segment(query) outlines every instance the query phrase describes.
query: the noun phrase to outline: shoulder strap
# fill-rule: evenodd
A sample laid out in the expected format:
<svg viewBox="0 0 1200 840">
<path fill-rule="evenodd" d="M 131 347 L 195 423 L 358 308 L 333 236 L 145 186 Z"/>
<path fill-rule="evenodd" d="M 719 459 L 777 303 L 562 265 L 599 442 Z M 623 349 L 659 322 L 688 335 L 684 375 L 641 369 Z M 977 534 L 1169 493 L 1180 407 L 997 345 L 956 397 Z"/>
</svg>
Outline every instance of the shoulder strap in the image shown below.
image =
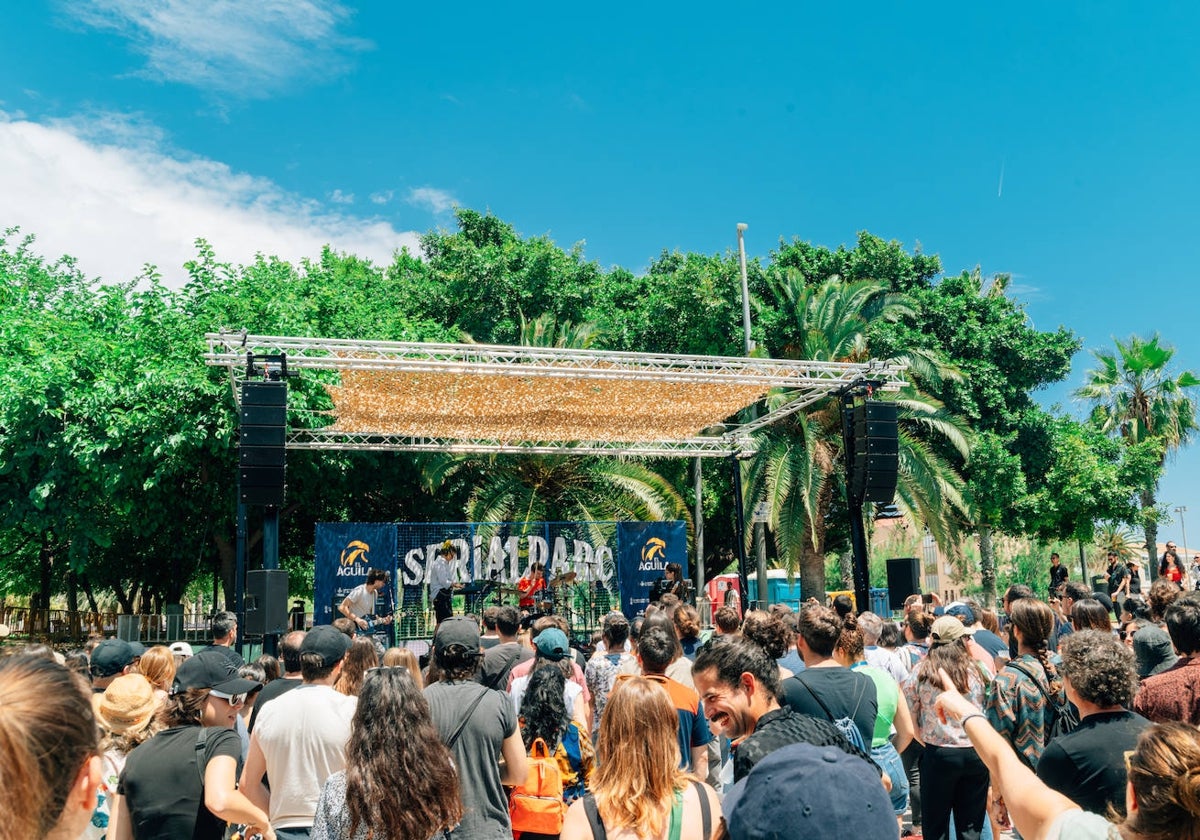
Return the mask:
<svg viewBox="0 0 1200 840">
<path fill-rule="evenodd" d="M 835 719 L 826 705 L 807 683 L 805 682 L 797 675 L 796 678 L 799 683 L 804 686 L 807 691 L 816 701 L 829 721 L 833 722 Z"/>
<path fill-rule="evenodd" d="M 201 725 L 198 729 L 196 743 L 194 748 L 195 752 L 195 762 L 202 791 L 205 784 L 205 773 L 206 765 L 204 761 L 204 756 L 208 735 L 207 728 Z"/>
<path fill-rule="evenodd" d="M 582 797 L 584 808 L 591 829 L 593 840 L 607 840 L 606 830 L 600 817 L 593 793 L 589 792 Z"/>
<path fill-rule="evenodd" d="M 490 689 L 496 689 L 501 675 L 507 676 L 510 672 L 523 651 L 518 644 L 510 653 L 510 655 L 503 667 L 493 673 L 489 679 L 483 685 Z"/>
<path fill-rule="evenodd" d="M 712 816 L 710 810 L 710 805 L 705 787 L 698 781 L 693 781 L 693 786 L 699 798 L 702 822 L 703 835 L 703 840 L 711 840 L 712 822 Z"/>
<path fill-rule="evenodd" d="M 672 805 L 669 816 L 668 835 L 668 840 L 681 840 L 682 833 L 683 803 L 683 789 L 677 789 L 674 793 L 672 801 Z"/>
<path fill-rule="evenodd" d="M 452 749 L 478 705 L 486 694 L 493 689 L 481 686 L 481 691 L 469 707 L 466 713 L 446 743 L 447 749 Z"/>
<path fill-rule="evenodd" d="M 1057 701 L 1052 700 L 1047 689 L 1043 687 L 1040 681 L 1028 670 L 1014 660 L 1010 660 L 1007 664 L 1030 678 L 1049 705 L 1054 706 L 1058 706 Z"/>
</svg>

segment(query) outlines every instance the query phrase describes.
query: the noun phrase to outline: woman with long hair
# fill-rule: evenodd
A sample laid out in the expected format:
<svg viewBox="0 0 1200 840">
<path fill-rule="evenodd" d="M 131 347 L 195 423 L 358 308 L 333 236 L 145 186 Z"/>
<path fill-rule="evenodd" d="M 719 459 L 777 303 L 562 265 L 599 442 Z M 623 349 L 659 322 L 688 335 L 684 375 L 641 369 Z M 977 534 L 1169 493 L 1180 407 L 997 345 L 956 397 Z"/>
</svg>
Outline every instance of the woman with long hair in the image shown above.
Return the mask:
<svg viewBox="0 0 1200 840">
<path fill-rule="evenodd" d="M 957 837 L 963 840 L 980 840 L 986 818 L 985 810 L 988 786 L 988 774 L 961 725 L 940 718 L 935 708 L 936 699 L 943 689 L 939 672 L 947 671 L 958 690 L 981 706 L 984 700 L 987 676 L 966 647 L 967 628 L 954 616 L 942 616 L 933 623 L 929 630 L 930 646 L 928 654 L 904 683 L 903 689 L 911 711 L 917 738 L 925 745 L 920 757 L 921 806 L 923 835 L 933 840 L 944 840 L 950 836 L 950 821 L 953 816 Z"/>
<path fill-rule="evenodd" d="M 572 718 L 564 700 L 564 690 L 567 680 L 561 669 L 552 666 L 535 668 L 529 678 L 519 711 L 519 719 L 523 742 L 527 753 L 532 749 L 535 741 L 540 738 L 557 761 L 562 775 L 564 800 L 570 803 L 584 794 L 588 777 L 594 766 L 595 755 L 590 740 L 578 721 Z M 522 834 L 528 839 L 532 835 Z"/>
<path fill-rule="evenodd" d="M 449 750 L 444 746 L 430 715 L 429 705 L 406 667 L 374 668 L 365 675 L 346 751 L 346 770 L 332 774 L 325 783 L 317 807 L 310 840 L 425 840 L 458 824 L 463 814 L 458 781 Z"/>
<path fill-rule="evenodd" d="M 914 732 L 910 712 L 896 681 L 888 672 L 867 663 L 864 636 L 855 617 L 851 615 L 845 618 L 842 631 L 834 651 L 834 658 L 843 666 L 865 674 L 876 684 L 877 712 L 872 739 L 869 744 L 871 757 L 888 775 L 892 783 L 890 797 L 894 812 L 901 823 L 908 807 L 909 786 L 900 755 L 913 740 Z M 894 725 L 896 735 L 893 743 L 891 733 Z"/>
<path fill-rule="evenodd" d="M 419 689 L 423 689 L 424 685 L 418 658 L 409 648 L 393 647 L 385 651 L 382 661 L 382 667 L 402 667 L 407 668 Z"/>
<path fill-rule="evenodd" d="M 937 709 L 953 725 L 963 727 L 1006 803 L 1012 823 L 1026 840 L 1054 840 L 1068 836 L 1077 840 L 1200 840 L 1200 729 L 1183 723 L 1154 724 L 1139 736 L 1136 748 L 1126 755 L 1127 779 L 1126 794 L 1127 816 L 1122 818 L 1085 812 L 1074 802 L 1046 786 L 1013 751 L 1007 742 L 988 724 L 978 705 L 963 697 L 946 675 L 942 675 L 943 690 L 937 701 Z"/>
<path fill-rule="evenodd" d="M 990 722 L 1035 771 L 1046 742 L 1046 728 L 1050 723 L 1047 698 L 1053 698 L 1059 705 L 1066 702 L 1062 681 L 1050 658 L 1048 643 L 1054 624 L 1054 611 L 1044 602 L 1031 598 L 1020 598 L 1009 606 L 1010 632 L 1015 639 L 1017 656 L 1004 664 L 987 690 L 985 708 Z"/>
<path fill-rule="evenodd" d="M 237 789 L 237 774 L 242 742 L 233 727 L 247 693 L 260 684 L 237 676 L 234 666 L 223 656 L 204 654 L 185 660 L 178 668 L 172 691 L 158 715 L 164 729 L 129 753 L 112 806 L 109 837 L 115 840 L 167 840 L 186 837 L 195 840 L 222 840 L 226 823 L 245 824 L 247 837 L 260 832 L 265 840 L 276 838 L 266 814 Z"/>
<path fill-rule="evenodd" d="M 90 696 L 85 681 L 51 659 L 19 653 L 0 657 L 0 815 L 0 840 L 76 840 L 84 832 L 92 815 L 101 779 L 100 759 L 97 753 L 98 735 Z"/>
<path fill-rule="evenodd" d="M 149 681 L 156 691 L 160 702 L 165 701 L 171 689 L 177 668 L 174 655 L 166 645 L 155 645 L 145 650 L 139 661 L 137 670 Z"/>
<path fill-rule="evenodd" d="M 345 655 L 342 672 L 334 686 L 335 690 L 346 695 L 357 696 L 360 692 L 366 671 L 379 665 L 378 655 L 373 639 L 365 636 L 356 636 L 353 641 L 350 648 Z"/>
<path fill-rule="evenodd" d="M 589 782 L 590 792 L 569 807 L 561 836 L 563 840 L 589 840 L 596 837 L 592 824 L 602 825 L 611 840 L 660 840 L 671 835 L 671 827 L 677 827 L 679 840 L 707 840 L 703 826 L 709 824 L 709 837 L 721 818 L 720 804 L 711 787 L 693 779 L 680 768 L 681 757 L 678 741 L 678 716 L 668 693 L 661 685 L 642 677 L 628 677 L 616 683 L 601 718 L 598 765 Z"/>
</svg>

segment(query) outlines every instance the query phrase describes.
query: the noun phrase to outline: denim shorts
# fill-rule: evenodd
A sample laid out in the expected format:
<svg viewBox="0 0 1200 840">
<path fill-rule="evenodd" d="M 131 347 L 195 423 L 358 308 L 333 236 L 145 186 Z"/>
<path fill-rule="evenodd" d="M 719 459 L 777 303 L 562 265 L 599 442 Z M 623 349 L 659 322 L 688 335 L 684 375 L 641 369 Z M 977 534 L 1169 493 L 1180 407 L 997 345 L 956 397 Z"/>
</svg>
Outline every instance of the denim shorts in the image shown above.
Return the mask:
<svg viewBox="0 0 1200 840">
<path fill-rule="evenodd" d="M 907 811 L 909 795 L 909 782 L 899 754 L 889 741 L 882 745 L 871 749 L 871 757 L 890 777 L 892 784 L 892 789 L 889 794 L 894 811 L 896 815 L 902 815 Z"/>
</svg>

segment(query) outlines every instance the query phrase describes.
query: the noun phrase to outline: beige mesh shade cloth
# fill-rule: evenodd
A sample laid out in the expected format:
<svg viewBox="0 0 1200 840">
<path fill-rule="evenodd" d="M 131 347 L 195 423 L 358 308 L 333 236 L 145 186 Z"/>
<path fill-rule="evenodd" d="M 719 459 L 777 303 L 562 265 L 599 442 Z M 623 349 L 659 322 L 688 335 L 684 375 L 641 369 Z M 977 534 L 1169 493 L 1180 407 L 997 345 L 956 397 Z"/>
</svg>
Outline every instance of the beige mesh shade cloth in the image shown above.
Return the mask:
<svg viewBox="0 0 1200 840">
<path fill-rule="evenodd" d="M 761 384 L 680 382 L 552 376 L 521 376 L 473 373 L 390 370 L 342 370 L 339 386 L 326 386 L 334 402 L 335 422 L 330 431 L 352 433 L 504 441 L 616 441 L 639 442 L 692 438 L 761 398 L 768 390 Z"/>
</svg>

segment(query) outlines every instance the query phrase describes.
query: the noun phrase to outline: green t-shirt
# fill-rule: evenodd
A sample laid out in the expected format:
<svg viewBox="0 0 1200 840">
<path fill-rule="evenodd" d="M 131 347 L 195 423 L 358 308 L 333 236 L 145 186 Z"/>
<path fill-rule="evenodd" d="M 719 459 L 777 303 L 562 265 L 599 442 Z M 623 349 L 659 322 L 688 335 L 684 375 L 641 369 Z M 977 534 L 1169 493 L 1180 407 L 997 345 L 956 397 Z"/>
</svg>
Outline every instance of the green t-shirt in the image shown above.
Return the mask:
<svg viewBox="0 0 1200 840">
<path fill-rule="evenodd" d="M 877 715 L 871 744 L 872 748 L 881 746 L 889 740 L 892 725 L 900 699 L 900 689 L 895 680 L 886 672 L 865 663 L 855 664 L 852 669 L 868 676 L 876 684 L 877 700 Z"/>
</svg>

